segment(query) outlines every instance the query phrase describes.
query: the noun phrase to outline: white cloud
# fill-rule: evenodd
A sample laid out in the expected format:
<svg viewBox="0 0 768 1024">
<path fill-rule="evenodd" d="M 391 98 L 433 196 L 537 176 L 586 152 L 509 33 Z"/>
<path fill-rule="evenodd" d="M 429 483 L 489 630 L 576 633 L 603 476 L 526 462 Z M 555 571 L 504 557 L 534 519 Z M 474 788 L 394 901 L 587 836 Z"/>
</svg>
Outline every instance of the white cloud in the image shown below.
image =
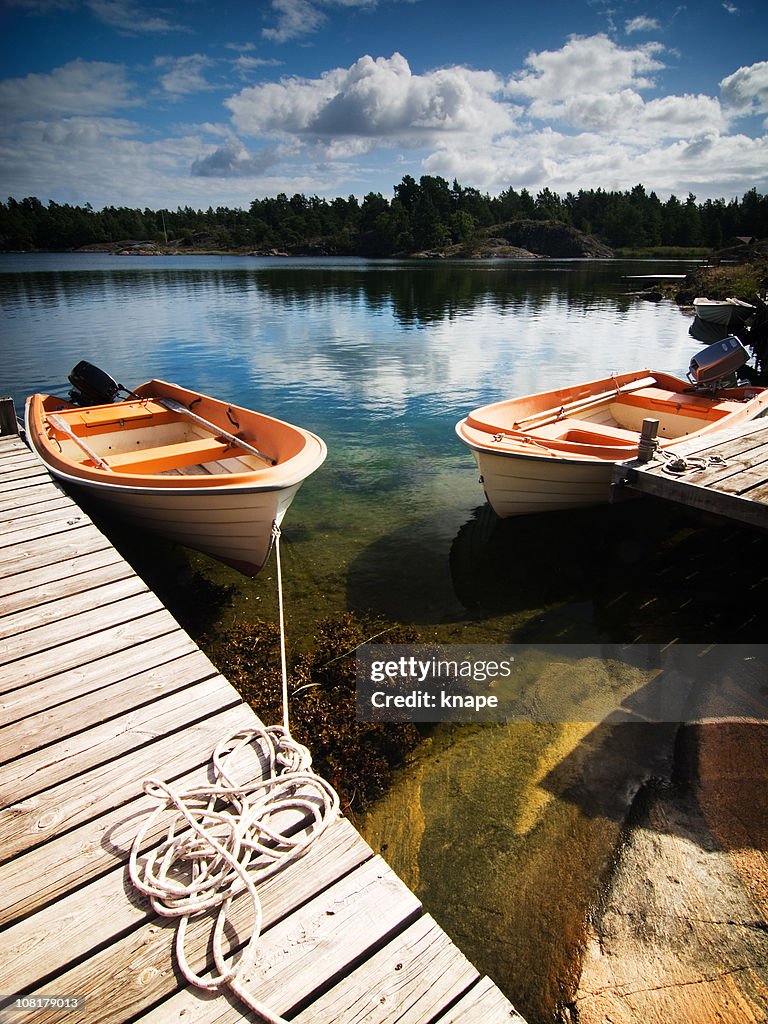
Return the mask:
<svg viewBox="0 0 768 1024">
<path fill-rule="evenodd" d="M 216 87 L 207 81 L 204 75 L 205 70 L 213 66 L 214 61 L 202 54 L 193 54 L 180 57 L 159 57 L 155 59 L 155 66 L 168 69 L 160 78 L 160 83 L 165 91 L 176 96 L 185 95 L 211 89 Z"/>
<path fill-rule="evenodd" d="M 316 31 L 326 23 L 328 17 L 322 9 L 336 6 L 348 8 L 356 7 L 371 8 L 377 6 L 378 0 L 271 0 L 271 7 L 277 17 L 276 25 L 265 28 L 262 32 L 263 37 L 273 42 L 282 43 L 308 35 Z"/>
<path fill-rule="evenodd" d="M 0 82 L 0 108 L 7 120 L 21 120 L 40 117 L 47 118 L 70 114 L 85 115 L 111 111 L 118 108 L 136 105 L 139 101 L 132 96 L 133 87 L 123 66 L 104 62 L 89 62 L 77 59 L 46 74 L 30 74 L 23 78 L 10 79 Z"/>
<path fill-rule="evenodd" d="M 639 182 L 663 196 L 672 192 L 684 195 L 691 190 L 700 198 L 740 195 L 754 186 L 765 192 L 768 176 L 764 170 L 760 180 L 756 179 L 755 167 L 768 168 L 768 139 L 751 139 L 745 136 L 724 136 L 713 130 L 687 139 L 663 140 L 648 146 L 635 145 L 600 134 L 585 133 L 573 137 L 550 129 L 529 132 L 522 138 L 505 137 L 489 146 L 458 150 L 445 147 L 435 151 L 423 162 L 426 172 L 473 183 L 476 187 L 494 193 L 510 186 L 537 191 L 545 185 L 562 195 L 582 189 L 627 190 Z"/>
<path fill-rule="evenodd" d="M 569 100 L 584 94 L 609 94 L 626 88 L 647 89 L 653 86 L 652 74 L 664 66 L 655 56 L 664 49 L 659 43 L 650 43 L 634 48 L 622 48 L 602 33 L 589 37 L 572 36 L 560 50 L 530 54 L 524 62 L 531 70 L 511 79 L 506 87 L 509 95 L 527 98 L 530 102 L 529 114 L 551 118 L 553 110 L 566 104 Z"/>
<path fill-rule="evenodd" d="M 278 165 L 281 158 L 280 152 L 272 146 L 255 153 L 249 152 L 238 139 L 230 139 L 225 143 L 206 155 L 195 159 L 191 166 L 191 175 L 198 177 L 220 177 L 224 178 L 241 177 L 258 177 L 267 170 Z"/>
<path fill-rule="evenodd" d="M 487 137 L 511 129 L 517 111 L 512 105 L 497 99 L 503 88 L 502 80 L 492 72 L 479 72 L 460 67 L 441 69 L 422 75 L 414 75 L 404 57 L 396 53 L 390 58 L 362 57 L 348 69 L 334 69 L 315 79 L 287 79 L 246 89 L 226 101 L 238 132 L 250 135 L 293 133 L 312 141 L 332 145 L 342 140 L 356 139 L 357 152 L 382 145 L 419 146 L 443 134 L 459 135 L 474 133 Z"/>
<path fill-rule="evenodd" d="M 183 31 L 187 31 L 185 26 L 170 21 L 166 18 L 150 14 L 140 5 L 128 0 L 87 0 L 86 6 L 93 15 L 99 20 L 122 32 L 131 34 L 138 33 L 165 33 Z"/>
<path fill-rule="evenodd" d="M 768 112 L 768 61 L 762 61 L 747 67 L 742 67 L 720 82 L 721 93 L 725 104 L 730 110 L 739 115 Z"/>
<path fill-rule="evenodd" d="M 625 30 L 626 34 L 631 34 L 637 32 L 647 32 L 658 31 L 660 27 L 658 20 L 647 16 L 637 16 L 625 22 Z"/>
<path fill-rule="evenodd" d="M 271 5 L 278 17 L 276 26 L 265 28 L 262 33 L 265 38 L 275 42 L 283 42 L 309 34 L 315 31 L 323 25 L 326 19 L 324 14 L 309 0 L 273 0 Z"/>
</svg>

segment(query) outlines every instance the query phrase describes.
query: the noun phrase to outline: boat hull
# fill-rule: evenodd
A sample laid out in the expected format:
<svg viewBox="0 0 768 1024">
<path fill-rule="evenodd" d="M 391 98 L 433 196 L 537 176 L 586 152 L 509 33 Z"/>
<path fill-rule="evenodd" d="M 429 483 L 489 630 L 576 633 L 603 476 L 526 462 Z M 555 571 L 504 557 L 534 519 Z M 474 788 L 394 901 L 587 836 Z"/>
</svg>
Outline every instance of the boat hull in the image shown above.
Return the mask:
<svg viewBox="0 0 768 1024">
<path fill-rule="evenodd" d="M 617 463 L 636 459 L 644 423 L 655 423 L 656 442 L 661 450 L 671 449 L 677 440 L 714 432 L 768 412 L 768 389 L 740 387 L 707 392 L 671 375 L 646 369 L 496 403 L 476 409 L 456 425 L 457 436 L 474 454 L 487 500 L 499 518 L 600 505 L 611 501 L 613 470 Z"/>
<path fill-rule="evenodd" d="M 474 451 L 487 502 L 500 518 L 600 505 L 609 502 L 613 463 L 588 463 L 556 458 L 540 458 L 535 456 L 494 454 L 484 451 Z"/>
<path fill-rule="evenodd" d="M 31 396 L 27 403 L 26 426 L 29 443 L 53 476 L 110 516 L 207 554 L 249 576 L 256 576 L 268 558 L 276 531 L 304 480 L 321 465 L 327 455 L 324 441 L 305 429 L 162 382 L 152 381 L 138 388 L 129 402 L 80 408 L 49 396 Z M 257 452 L 254 438 L 271 454 Z"/>
<path fill-rule="evenodd" d="M 710 300 L 697 297 L 694 301 L 694 310 L 699 319 L 705 322 L 723 327 L 729 327 L 744 324 L 747 319 L 755 313 L 756 307 L 741 300 L 733 298 L 722 300 Z"/>
<path fill-rule="evenodd" d="M 199 490 L 157 489 L 106 487 L 51 470 L 60 481 L 96 504 L 105 515 L 206 554 L 248 576 L 255 577 L 267 561 L 273 542 L 273 525 L 280 525 L 301 484 L 272 491 L 227 488 Z"/>
</svg>

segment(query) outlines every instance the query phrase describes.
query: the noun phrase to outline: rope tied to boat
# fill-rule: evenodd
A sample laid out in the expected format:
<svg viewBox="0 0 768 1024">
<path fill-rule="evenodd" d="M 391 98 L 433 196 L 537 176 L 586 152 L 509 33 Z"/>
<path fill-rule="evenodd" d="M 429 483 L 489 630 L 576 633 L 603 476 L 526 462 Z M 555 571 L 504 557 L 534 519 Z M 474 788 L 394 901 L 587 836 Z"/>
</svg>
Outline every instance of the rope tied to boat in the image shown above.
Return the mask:
<svg viewBox="0 0 768 1024">
<path fill-rule="evenodd" d="M 133 842 L 129 860 L 129 874 L 134 887 L 150 899 L 152 910 L 161 917 L 179 919 L 175 941 L 176 962 L 184 978 L 192 985 L 214 993 L 226 986 L 266 1024 L 285 1024 L 285 1020 L 256 999 L 248 987 L 249 973 L 257 963 L 264 916 L 257 886 L 305 853 L 313 841 L 339 816 L 339 800 L 334 788 L 313 770 L 310 750 L 291 736 L 288 721 L 288 683 L 285 650 L 282 578 L 279 554 L 280 529 L 275 523 L 273 529 L 277 566 L 280 627 L 283 725 L 242 729 L 218 742 L 211 755 L 213 782 L 183 788 L 155 778 L 145 779 L 143 789 L 157 804 L 144 821 Z M 210 943 L 216 973 L 203 976 L 190 965 L 188 932 L 192 919 L 214 914 Z M 226 933 L 232 931 L 232 902 L 245 894 L 251 906 L 250 934 L 238 957 L 226 951 Z M 159 828 L 166 831 L 159 845 L 152 846 Z M 238 903 L 238 921 L 244 915 Z"/>
<path fill-rule="evenodd" d="M 690 472 L 701 472 L 713 466 L 727 466 L 727 460 L 719 455 L 712 455 L 705 457 L 699 457 L 693 456 L 685 457 L 672 452 L 665 452 L 660 449 L 658 453 L 662 458 L 662 471 L 671 475 L 680 476 Z"/>
</svg>

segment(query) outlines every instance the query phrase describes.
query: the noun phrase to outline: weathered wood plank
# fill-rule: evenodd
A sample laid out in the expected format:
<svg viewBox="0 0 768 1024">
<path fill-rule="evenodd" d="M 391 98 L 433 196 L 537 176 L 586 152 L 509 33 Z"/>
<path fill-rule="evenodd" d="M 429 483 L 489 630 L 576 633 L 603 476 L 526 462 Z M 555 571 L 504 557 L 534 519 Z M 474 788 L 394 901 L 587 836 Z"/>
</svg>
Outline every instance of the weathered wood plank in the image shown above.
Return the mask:
<svg viewBox="0 0 768 1024">
<path fill-rule="evenodd" d="M 64 991 L 86 995 L 86 1007 L 67 1015 L 68 1024 L 93 1021 L 87 1005 L 97 1006 L 99 1024 L 120 1024 L 179 990 L 172 945 L 175 937 L 174 923 L 150 917 L 145 924 L 116 940 L 109 948 L 100 950 L 35 990 L 40 993 Z M 374 870 L 370 870 L 372 851 L 350 825 L 342 819 L 310 846 L 305 856 L 265 882 L 260 889 L 266 935 L 273 925 L 299 905 L 311 906 L 318 892 L 328 905 L 328 893 L 340 895 L 339 884 L 346 884 L 347 898 L 379 872 L 378 858 Z M 187 947 L 192 965 L 207 958 L 209 920 L 190 930 Z M 244 942 L 252 923 L 252 913 L 247 900 L 238 898 L 231 909 L 231 930 Z M 13 988 L 13 976 L 4 977 L 4 963 L 0 968 L 0 984 Z M 25 1015 L 25 1021 L 51 1020 L 49 1013 Z M 37 966 L 42 978 L 49 972 L 49 964 L 40 959 Z M 160 1014 L 159 1020 L 170 1021 L 177 1018 Z"/>
<path fill-rule="evenodd" d="M 347 874 L 336 873 L 338 881 L 308 901 L 292 899 L 283 887 L 292 877 L 305 888 L 306 859 L 297 862 L 265 884 L 262 895 L 265 913 L 267 909 L 267 887 L 273 881 L 279 882 L 287 898 L 281 909 L 289 915 L 263 931 L 256 970 L 249 987 L 258 999 L 282 1015 L 341 973 L 415 918 L 420 910 L 420 903 L 379 857 L 374 857 Z M 225 995 L 212 997 L 193 988 L 185 988 L 140 1018 L 142 1024 L 171 1024 L 177 1020 L 189 1024 L 241 1022 L 248 1014 L 242 1003 Z M 245 920 L 234 924 L 243 943 L 250 926 Z M 202 955 L 204 937 L 200 934 L 196 952 Z"/>
<path fill-rule="evenodd" d="M 0 925 L 7 924 L 47 905 L 115 868 L 116 862 L 126 862 L 141 820 L 156 806 L 154 801 L 142 794 L 67 832 L 0 865 L 0 890 L 4 893 L 0 905 Z M 193 787 L 214 781 L 209 751 L 200 748 L 187 756 L 189 763 L 182 774 L 172 781 L 182 788 Z M 161 823 L 153 832 L 148 832 L 146 848 L 157 842 L 164 830 Z M 242 723 L 245 728 L 254 721 L 250 716 Z M 180 756 L 178 766 L 183 768 L 183 760 Z"/>
<path fill-rule="evenodd" d="M 437 1019 L 445 1008 L 456 1000 L 479 979 L 479 974 L 429 915 L 424 915 L 404 932 L 293 1018 L 294 1024 L 389 1024 L 396 1020 L 398 1024 L 423 1024 Z"/>
<path fill-rule="evenodd" d="M 45 789 L 55 786 L 145 745 L 152 739 L 170 734 L 199 719 L 220 709 L 223 702 L 232 704 L 239 700 L 238 694 L 219 676 L 214 676 L 184 689 L 170 693 L 147 705 L 136 707 L 115 720 L 110 720 L 70 735 L 42 748 L 20 756 L 0 767 L 0 807 L 23 800 Z"/>
<path fill-rule="evenodd" d="M 80 528 L 57 535 L 55 544 L 31 540 L 0 549 L 0 575 L 9 576 L 53 563 L 61 562 L 73 557 L 108 546 L 110 542 L 94 527 L 84 525 Z"/>
<path fill-rule="evenodd" d="M 172 930 L 153 913 L 148 900 L 134 889 L 122 863 L 114 859 L 111 871 L 3 931 L 3 963 L 0 969 L 0 990 L 3 994 L 22 991 L 34 985 L 51 973 L 50 963 L 56 963 L 59 970 L 65 969 L 105 944 L 141 927 L 146 935 L 138 937 L 141 943 L 162 925 L 164 933 Z M 340 875 L 357 867 L 372 856 L 370 851 L 348 823 L 339 823 L 313 843 L 304 858 L 286 870 L 293 872 L 292 887 L 264 883 L 261 889 L 266 927 L 292 909 L 292 900 L 297 904 L 307 901 L 319 891 L 335 882 Z M 248 900 L 242 900 L 232 917 L 243 931 L 249 927 Z M 191 945 L 197 955 L 203 955 L 205 939 L 203 933 Z M 134 835 L 138 830 L 140 821 L 134 820 L 132 824 Z M 62 935 L 66 931 L 66 947 L 62 949 Z M 163 956 L 167 956 L 163 934 Z"/>
<path fill-rule="evenodd" d="M 50 523 L 39 522 L 34 519 L 25 519 L 19 529 L 0 536 L 0 553 L 14 546 L 25 545 L 31 542 L 41 541 L 50 546 L 55 547 L 58 543 L 59 536 L 83 528 L 94 530 L 94 526 L 81 510 L 75 507 L 71 510 L 63 509 L 62 516 Z M 3 554 L 3 561 L 7 561 Z"/>
<path fill-rule="evenodd" d="M 2 479 L 4 487 L 35 477 L 39 478 L 43 474 L 47 472 L 43 467 L 30 461 L 22 460 L 14 460 L 12 464 L 7 466 L 3 466 Z"/>
<path fill-rule="evenodd" d="M 152 613 L 170 616 L 159 604 L 155 595 L 145 590 L 133 596 L 126 597 L 102 608 L 84 612 L 69 619 L 60 619 L 9 637 L 3 645 L 3 661 L 10 667 L 13 662 L 23 660 L 27 665 L 35 659 L 48 664 L 52 671 L 64 667 L 60 659 L 72 642 L 90 641 L 99 633 L 109 632 L 111 636 L 119 636 L 119 629 L 130 630 L 137 620 Z M 80 664 L 84 660 L 72 651 L 76 658 L 73 664 Z"/>
<path fill-rule="evenodd" d="M 114 719 L 217 674 L 213 665 L 199 650 L 193 650 L 176 659 L 154 665 L 142 672 L 117 680 L 110 685 L 79 695 L 71 695 L 71 699 L 22 718 L 0 728 L 0 764 L 50 745 L 66 737 Z M 113 723 L 112 729 L 123 728 L 117 723 Z"/>
<path fill-rule="evenodd" d="M 119 683 L 142 671 L 164 671 L 164 666 L 176 658 L 197 650 L 196 645 L 166 614 L 159 612 L 136 621 L 125 647 L 111 643 L 109 633 L 93 638 L 97 643 L 79 643 L 87 648 L 80 662 L 44 677 L 44 685 L 40 686 L 35 678 L 30 679 L 26 661 L 16 662 L 6 671 L 10 683 L 27 678 L 26 683 L 0 696 L 0 713 L 2 722 L 9 725 L 26 716 L 31 716 L 86 694 L 93 693 L 113 683 Z M 77 655 L 78 642 L 74 642 L 73 649 Z"/>
<path fill-rule="evenodd" d="M 256 722 L 256 717 L 245 704 L 228 705 L 227 691 L 239 700 L 228 683 L 222 679 L 224 710 L 189 725 L 178 733 L 158 739 L 137 751 L 132 752 L 68 781 L 0 810 L 0 833 L 5 837 L 0 852 L 0 862 L 9 859 L 79 824 L 99 816 L 131 799 L 149 773 L 168 780 L 187 770 L 190 762 L 203 749 L 209 757 L 210 751 L 219 740 L 237 729 Z"/>
<path fill-rule="evenodd" d="M 62 497 L 68 497 L 62 489 L 56 486 L 49 477 L 42 477 L 38 483 L 32 482 L 23 487 L 18 487 L 13 489 L 0 487 L 0 515 L 7 517 L 10 513 L 15 517 L 17 509 L 24 509 L 28 504 Z M 0 473 L 0 485 L 3 477 Z"/>
<path fill-rule="evenodd" d="M 122 559 L 113 548 L 105 548 L 95 553 L 26 573 L 19 574 L 6 580 L 0 579 L 0 595 L 5 613 L 10 614 L 70 595 L 74 595 L 126 577 L 134 573 L 132 567 Z M 17 582 L 18 586 L 13 587 L 11 581 Z"/>
<path fill-rule="evenodd" d="M 20 525 L 33 519 L 42 514 L 46 514 L 57 510 L 71 507 L 71 500 L 63 496 L 54 495 L 50 496 L 13 510 L 13 517 L 0 517 L 0 533 L 4 534 L 18 530 Z"/>
<path fill-rule="evenodd" d="M 53 530 L 62 522 L 69 526 L 75 517 L 82 517 L 83 513 L 63 498 L 56 501 L 50 501 L 43 505 L 38 504 L 25 508 L 25 516 L 15 516 L 13 522 L 4 522 L 0 528 L 0 539 L 5 547 L 6 536 L 12 538 L 17 534 L 23 534 L 30 530 L 38 530 L 42 527 L 49 526 Z M 19 541 L 11 539 L 8 543 L 16 543 Z"/>
<path fill-rule="evenodd" d="M 134 573 L 123 573 L 117 579 L 55 599 L 3 616 L 0 620 L 0 639 L 8 640 L 12 637 L 28 636 L 33 644 L 39 648 L 50 644 L 48 634 L 53 627 L 66 623 L 76 629 L 76 618 L 96 611 L 103 612 L 107 607 L 132 597 L 150 593 L 146 583 Z M 64 642 L 72 637 L 72 633 L 57 630 L 56 635 L 63 635 Z M 26 644 L 24 652 L 30 648 Z"/>
<path fill-rule="evenodd" d="M 509 1024 L 525 1024 L 523 1018 L 517 1013 L 512 1005 L 490 979 L 484 978 L 444 1016 L 440 1018 L 440 1024 Z"/>
<path fill-rule="evenodd" d="M 750 525 L 768 527 L 768 506 L 737 495 L 727 494 L 702 487 L 690 482 L 684 485 L 651 475 L 634 476 L 634 471 L 630 471 L 628 481 L 630 485 L 643 493 L 677 501 L 699 510 L 727 516 Z"/>
</svg>

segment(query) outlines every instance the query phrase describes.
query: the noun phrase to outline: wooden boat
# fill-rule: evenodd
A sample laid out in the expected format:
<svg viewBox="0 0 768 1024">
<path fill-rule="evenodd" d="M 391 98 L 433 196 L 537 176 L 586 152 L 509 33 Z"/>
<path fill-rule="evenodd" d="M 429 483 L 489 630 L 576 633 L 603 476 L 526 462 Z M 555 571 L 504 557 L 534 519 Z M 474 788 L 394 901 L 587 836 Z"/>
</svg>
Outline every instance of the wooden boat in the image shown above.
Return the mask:
<svg viewBox="0 0 768 1024">
<path fill-rule="evenodd" d="M 696 297 L 693 304 L 695 312 L 699 319 L 707 323 L 715 324 L 725 327 L 735 326 L 744 324 L 746 320 L 756 312 L 756 307 L 742 300 L 733 297 L 720 300 Z"/>
<path fill-rule="evenodd" d="M 768 389 L 740 386 L 717 389 L 695 387 L 672 375 L 643 369 L 577 385 L 495 403 L 475 410 L 455 426 L 458 436 L 474 453 L 488 501 L 499 517 L 601 504 L 609 501 L 613 465 L 636 457 L 644 418 L 658 420 L 658 445 L 663 451 L 682 438 L 717 431 L 768 412 Z"/>
<path fill-rule="evenodd" d="M 49 395 L 35 394 L 26 401 L 26 427 L 29 443 L 51 473 L 66 484 L 72 485 L 129 522 L 206 553 L 251 577 L 260 571 L 270 552 L 274 525 L 279 526 L 302 482 L 323 463 L 327 448 L 320 438 L 301 427 L 158 380 L 151 380 L 130 392 L 126 401 L 80 406 Z"/>
</svg>

